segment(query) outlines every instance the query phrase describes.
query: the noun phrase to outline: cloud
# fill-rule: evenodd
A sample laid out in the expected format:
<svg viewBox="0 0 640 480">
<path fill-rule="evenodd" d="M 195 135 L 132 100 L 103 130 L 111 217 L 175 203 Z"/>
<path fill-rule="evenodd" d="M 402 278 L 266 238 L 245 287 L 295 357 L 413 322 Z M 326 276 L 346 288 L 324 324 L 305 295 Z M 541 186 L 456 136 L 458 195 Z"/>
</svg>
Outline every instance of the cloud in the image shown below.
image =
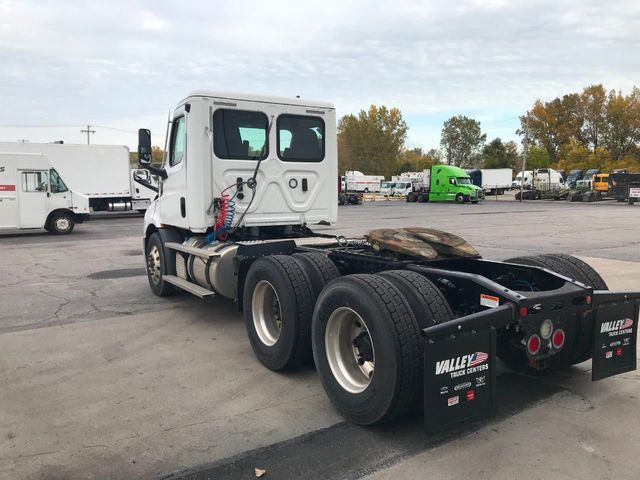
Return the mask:
<svg viewBox="0 0 640 480">
<path fill-rule="evenodd" d="M 74 124 L 91 123 L 135 131 L 137 126 L 152 127 L 155 143 L 162 143 L 167 109 L 193 89 L 226 90 L 323 99 L 334 102 L 340 114 L 355 112 L 374 103 L 400 107 L 410 121 L 410 143 L 428 148 L 438 144 L 441 121 L 454 114 L 468 114 L 482 120 L 487 135 L 513 138 L 518 118 L 537 98 L 551 98 L 601 81 L 607 88 L 630 89 L 640 74 L 637 33 L 640 29 L 640 3 L 622 0 L 614 6 L 593 0 L 545 0 L 534 2 L 471 0 L 446 4 L 434 1 L 375 2 L 360 0 L 329 0 L 319 3 L 280 1 L 273 5 L 262 1 L 148 2 L 118 0 L 89 4 L 67 1 L 0 1 L 0 95 L 3 100 L 3 124 Z M 58 130 L 29 129 L 18 136 L 57 139 Z M 107 138 L 119 143 L 135 143 L 135 136 L 112 131 Z M 18 131 L 0 128 L 0 140 L 14 140 Z M 82 135 L 69 133 L 68 141 L 83 141 Z"/>
</svg>

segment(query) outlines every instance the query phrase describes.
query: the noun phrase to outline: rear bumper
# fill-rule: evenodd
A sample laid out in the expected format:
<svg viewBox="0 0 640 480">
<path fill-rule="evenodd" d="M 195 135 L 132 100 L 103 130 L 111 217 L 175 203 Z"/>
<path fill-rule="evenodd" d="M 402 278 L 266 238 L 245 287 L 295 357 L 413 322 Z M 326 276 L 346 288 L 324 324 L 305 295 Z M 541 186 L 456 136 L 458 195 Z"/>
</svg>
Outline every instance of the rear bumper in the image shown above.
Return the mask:
<svg viewBox="0 0 640 480">
<path fill-rule="evenodd" d="M 446 425 L 489 415 L 495 410 L 496 331 L 509 325 L 516 325 L 519 320 L 519 305 L 515 302 L 508 302 L 500 306 L 424 329 L 424 396 L 425 426 L 429 431 Z M 640 308 L 640 292 L 622 292 L 594 291 L 591 306 L 586 312 L 592 320 L 592 381 L 636 370 L 637 327 Z"/>
</svg>

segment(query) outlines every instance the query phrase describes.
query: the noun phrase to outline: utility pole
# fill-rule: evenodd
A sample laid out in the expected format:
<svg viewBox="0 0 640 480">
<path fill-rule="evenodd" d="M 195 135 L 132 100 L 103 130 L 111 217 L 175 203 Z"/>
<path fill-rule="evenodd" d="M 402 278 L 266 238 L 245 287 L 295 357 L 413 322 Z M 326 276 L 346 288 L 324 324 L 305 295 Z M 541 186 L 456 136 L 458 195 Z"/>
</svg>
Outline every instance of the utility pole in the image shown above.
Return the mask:
<svg viewBox="0 0 640 480">
<path fill-rule="evenodd" d="M 91 144 L 90 143 L 90 134 L 96 133 L 96 131 L 95 130 L 91 130 L 91 125 L 89 124 L 87 124 L 87 128 L 85 129 L 81 129 L 81 133 L 86 133 L 87 135 L 87 145 Z"/>
<path fill-rule="evenodd" d="M 29 142 L 29 140 L 22 138 L 23 139 L 18 139 L 17 141 L 24 144 L 25 143 Z"/>
<path fill-rule="evenodd" d="M 524 201 L 523 200 L 524 183 L 526 166 L 526 162 L 528 151 L 528 128 L 525 122 L 524 129 L 523 154 L 522 169 L 521 175 L 520 198 L 520 202 Z M 533 185 L 533 178 L 532 180 L 532 187 Z"/>
</svg>

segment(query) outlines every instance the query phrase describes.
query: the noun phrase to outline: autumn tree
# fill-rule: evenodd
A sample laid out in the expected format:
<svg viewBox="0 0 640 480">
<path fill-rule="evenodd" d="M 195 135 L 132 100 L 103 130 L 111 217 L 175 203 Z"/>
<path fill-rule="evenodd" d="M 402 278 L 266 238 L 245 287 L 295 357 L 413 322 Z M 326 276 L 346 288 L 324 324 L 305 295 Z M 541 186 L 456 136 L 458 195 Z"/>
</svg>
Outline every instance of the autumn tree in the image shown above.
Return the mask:
<svg viewBox="0 0 640 480">
<path fill-rule="evenodd" d="M 480 157 L 480 149 L 486 139 L 486 134 L 482 134 L 480 122 L 462 115 L 457 115 L 445 121 L 441 133 L 441 143 L 447 164 L 458 166 L 464 168 L 469 168 L 479 163 Z"/>
<path fill-rule="evenodd" d="M 379 107 L 371 105 L 368 111 L 363 110 L 357 115 L 347 115 L 342 117 L 338 125 L 339 167 L 340 172 L 348 170 L 359 170 L 367 174 L 377 174 L 389 177 L 394 174 L 399 163 L 403 161 L 402 154 L 408 128 L 399 109 L 395 108 Z"/>
<path fill-rule="evenodd" d="M 422 148 L 418 147 L 416 148 L 404 150 L 401 155 L 401 162 L 396 169 L 396 174 L 409 171 L 421 171 L 433 165 L 441 162 L 442 158 L 442 153 L 435 149 L 431 149 L 425 153 Z"/>
</svg>

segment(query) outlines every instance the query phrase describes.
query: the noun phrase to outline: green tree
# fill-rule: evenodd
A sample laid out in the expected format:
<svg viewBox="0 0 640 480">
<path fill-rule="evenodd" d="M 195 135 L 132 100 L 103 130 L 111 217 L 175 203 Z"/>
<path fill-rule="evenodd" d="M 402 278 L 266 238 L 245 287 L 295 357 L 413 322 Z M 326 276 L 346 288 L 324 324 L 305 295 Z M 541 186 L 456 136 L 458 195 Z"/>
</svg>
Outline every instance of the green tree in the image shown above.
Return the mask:
<svg viewBox="0 0 640 480">
<path fill-rule="evenodd" d="M 486 134 L 482 134 L 480 122 L 462 115 L 458 115 L 450 118 L 444 122 L 443 128 L 441 134 L 441 145 L 444 151 L 445 157 L 448 164 L 468 168 L 480 162 L 480 149 L 486 139 Z"/>
<path fill-rule="evenodd" d="M 347 115 L 342 117 L 338 125 L 339 166 L 340 172 L 347 170 L 359 170 L 367 174 L 379 174 L 388 177 L 394 174 L 398 165 L 403 161 L 402 155 L 408 129 L 399 109 L 395 108 L 379 107 L 371 105 L 368 111 L 363 110 L 357 115 Z"/>
<path fill-rule="evenodd" d="M 483 168 L 509 168 L 516 169 L 521 167 L 521 158 L 516 143 L 512 141 L 503 143 L 500 138 L 496 138 L 483 147 L 482 154 Z"/>
<path fill-rule="evenodd" d="M 526 161 L 526 170 L 532 170 L 540 168 L 545 168 L 551 166 L 551 160 L 548 153 L 546 149 L 535 145 L 531 145 L 528 149 L 528 153 Z"/>
</svg>

